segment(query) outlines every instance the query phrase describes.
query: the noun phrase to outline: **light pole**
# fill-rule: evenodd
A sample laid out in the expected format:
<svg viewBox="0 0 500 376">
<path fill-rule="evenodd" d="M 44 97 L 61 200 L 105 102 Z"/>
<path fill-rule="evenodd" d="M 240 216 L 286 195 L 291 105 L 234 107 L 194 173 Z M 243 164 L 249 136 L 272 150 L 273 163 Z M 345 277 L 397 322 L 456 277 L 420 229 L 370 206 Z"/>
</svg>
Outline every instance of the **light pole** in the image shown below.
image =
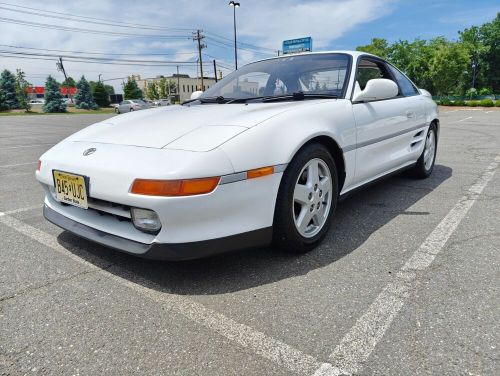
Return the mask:
<svg viewBox="0 0 500 376">
<path fill-rule="evenodd" d="M 229 5 L 233 7 L 233 14 L 234 34 L 234 45 L 235 63 L 235 67 L 236 71 L 238 69 L 237 54 L 237 45 L 236 26 L 236 17 L 235 12 L 237 7 L 240 7 L 240 3 L 239 2 L 231 1 L 230 0 Z"/>
</svg>

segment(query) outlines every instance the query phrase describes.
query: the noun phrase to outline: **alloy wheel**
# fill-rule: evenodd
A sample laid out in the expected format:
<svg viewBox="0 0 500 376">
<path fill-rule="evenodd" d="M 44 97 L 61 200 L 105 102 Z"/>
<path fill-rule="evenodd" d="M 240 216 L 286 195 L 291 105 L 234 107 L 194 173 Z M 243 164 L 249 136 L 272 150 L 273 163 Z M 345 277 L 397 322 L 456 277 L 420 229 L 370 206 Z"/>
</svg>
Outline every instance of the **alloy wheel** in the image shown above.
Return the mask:
<svg viewBox="0 0 500 376">
<path fill-rule="evenodd" d="M 327 164 L 321 159 L 315 158 L 308 161 L 299 174 L 294 190 L 293 197 L 293 217 L 296 228 L 300 235 L 307 238 L 313 237 L 319 233 L 323 227 L 328 217 L 331 208 L 332 198 L 332 181 L 330 169 Z"/>
</svg>

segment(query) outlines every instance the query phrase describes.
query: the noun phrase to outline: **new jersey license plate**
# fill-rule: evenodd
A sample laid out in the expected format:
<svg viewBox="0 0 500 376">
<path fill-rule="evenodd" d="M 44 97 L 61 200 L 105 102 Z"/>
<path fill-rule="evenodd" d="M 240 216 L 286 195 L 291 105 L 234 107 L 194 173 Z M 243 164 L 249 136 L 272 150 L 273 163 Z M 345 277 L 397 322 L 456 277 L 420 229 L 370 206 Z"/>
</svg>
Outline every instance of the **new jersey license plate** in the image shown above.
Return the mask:
<svg viewBox="0 0 500 376">
<path fill-rule="evenodd" d="M 56 198 L 61 202 L 76 206 L 81 208 L 88 209 L 87 192 L 85 180 L 84 176 L 54 170 L 53 174 Z"/>
</svg>

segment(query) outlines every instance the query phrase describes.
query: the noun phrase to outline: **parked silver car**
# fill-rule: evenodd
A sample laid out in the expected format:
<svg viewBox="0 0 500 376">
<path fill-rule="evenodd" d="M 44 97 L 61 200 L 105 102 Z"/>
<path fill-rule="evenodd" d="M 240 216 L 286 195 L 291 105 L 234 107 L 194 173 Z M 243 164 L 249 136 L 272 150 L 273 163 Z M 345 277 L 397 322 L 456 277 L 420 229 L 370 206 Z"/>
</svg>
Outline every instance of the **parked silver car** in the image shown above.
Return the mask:
<svg viewBox="0 0 500 376">
<path fill-rule="evenodd" d="M 135 111 L 139 110 L 148 109 L 149 105 L 145 102 L 143 100 L 137 99 L 133 99 L 135 100 L 125 100 L 120 103 L 115 109 L 115 111 L 117 114 Z"/>
</svg>

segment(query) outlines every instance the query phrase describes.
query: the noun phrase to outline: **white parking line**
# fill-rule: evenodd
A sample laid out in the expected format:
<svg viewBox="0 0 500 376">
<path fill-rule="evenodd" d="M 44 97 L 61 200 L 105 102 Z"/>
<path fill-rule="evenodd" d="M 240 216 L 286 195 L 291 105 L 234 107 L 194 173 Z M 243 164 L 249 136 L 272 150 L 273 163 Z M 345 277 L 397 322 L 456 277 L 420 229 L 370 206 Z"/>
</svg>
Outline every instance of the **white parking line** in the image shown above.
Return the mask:
<svg viewBox="0 0 500 376">
<path fill-rule="evenodd" d="M 24 145 L 5 147 L 0 148 L 0 150 L 14 149 L 23 148 L 37 147 L 41 146 L 54 145 L 54 143 L 44 143 L 40 144 Z"/>
<path fill-rule="evenodd" d="M 451 122 L 449 124 L 459 123 L 467 120 L 472 119 L 472 116 L 468 116 L 470 117 L 467 117 L 457 121 Z"/>
<path fill-rule="evenodd" d="M 5 168 L 21 166 L 28 165 L 33 165 L 37 163 L 35 162 L 28 162 L 26 163 L 22 163 L 6 165 L 0 165 L 0 168 Z"/>
<path fill-rule="evenodd" d="M 347 374 L 351 374 L 359 372 L 363 365 L 384 335 L 399 311 L 404 305 L 409 295 L 409 290 L 415 287 L 417 272 L 428 268 L 461 222 L 493 176 L 500 163 L 500 153 L 475 183 L 448 213 L 412 256 L 407 261 L 396 275 L 394 280 L 389 283 L 382 291 L 368 309 L 357 321 L 336 347 L 330 356 L 334 368 L 331 372 L 323 366 L 316 371 L 315 376 L 337 376 L 340 368 Z"/>
<path fill-rule="evenodd" d="M 5 215 L 9 215 L 23 212 L 36 209 L 40 209 L 44 206 L 42 205 L 33 205 L 35 206 L 30 206 L 22 208 L 20 208 L 3 212 L 0 212 L 0 217 Z"/>
<path fill-rule="evenodd" d="M 324 369 L 335 370 L 330 364 L 322 363 L 312 356 L 306 354 L 280 341 L 270 337 L 246 325 L 237 322 L 223 315 L 185 297 L 161 291 L 161 287 L 147 280 L 116 266 L 104 270 L 74 254 L 60 244 L 54 236 L 34 227 L 6 214 L 15 212 L 11 211 L 0 214 L 0 222 L 36 241 L 106 277 L 144 296 L 189 319 L 246 348 L 253 350 L 258 355 L 279 365 L 294 373 L 307 375 L 312 373 L 317 369 Z M 110 273 L 114 269 L 117 274 Z M 116 275 L 118 274 L 126 276 L 126 278 Z"/>
</svg>

